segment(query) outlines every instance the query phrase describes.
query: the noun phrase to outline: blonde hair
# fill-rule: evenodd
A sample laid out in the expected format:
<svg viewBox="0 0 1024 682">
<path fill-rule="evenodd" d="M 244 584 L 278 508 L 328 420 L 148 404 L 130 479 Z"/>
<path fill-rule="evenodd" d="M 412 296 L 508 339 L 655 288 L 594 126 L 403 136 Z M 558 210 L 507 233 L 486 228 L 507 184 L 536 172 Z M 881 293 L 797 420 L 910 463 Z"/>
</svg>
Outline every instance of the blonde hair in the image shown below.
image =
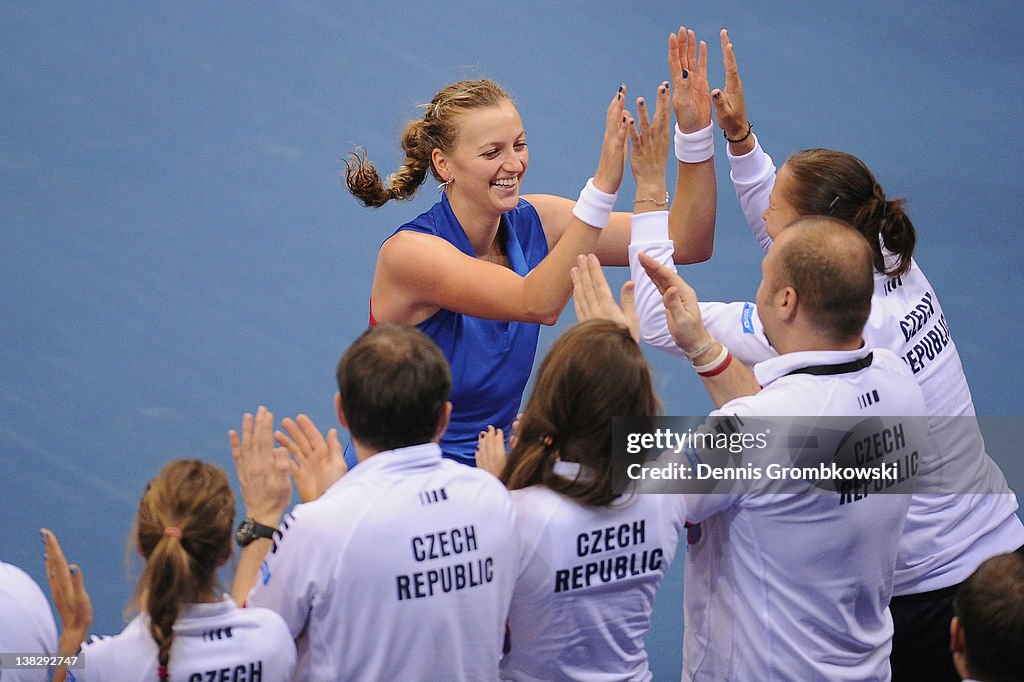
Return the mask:
<svg viewBox="0 0 1024 682">
<path fill-rule="evenodd" d="M 157 644 L 160 679 L 166 679 L 170 650 L 174 640 L 173 626 L 184 605 L 200 601 L 213 592 L 217 569 L 230 555 L 235 502 L 226 474 L 221 468 L 196 460 L 176 460 L 167 464 L 149 484 L 140 501 L 136 524 L 138 548 L 147 561 L 136 592 L 136 599 L 149 618 L 150 633 Z"/>
<path fill-rule="evenodd" d="M 512 101 L 508 93 L 499 85 L 490 79 L 460 81 L 448 86 L 436 94 L 429 104 L 420 105 L 424 110 L 424 117 L 407 122 L 400 142 L 406 157 L 401 166 L 383 182 L 375 166 L 367 157 L 366 150 L 361 148 L 350 154 L 346 164 L 346 184 L 350 192 L 365 206 L 379 207 L 393 199 L 400 200 L 411 198 L 424 181 L 429 169 L 438 181 L 443 181 L 432 164 L 432 153 L 435 148 L 449 153 L 454 149 L 458 134 L 457 117 L 468 110 L 497 106 L 504 101 Z"/>
</svg>

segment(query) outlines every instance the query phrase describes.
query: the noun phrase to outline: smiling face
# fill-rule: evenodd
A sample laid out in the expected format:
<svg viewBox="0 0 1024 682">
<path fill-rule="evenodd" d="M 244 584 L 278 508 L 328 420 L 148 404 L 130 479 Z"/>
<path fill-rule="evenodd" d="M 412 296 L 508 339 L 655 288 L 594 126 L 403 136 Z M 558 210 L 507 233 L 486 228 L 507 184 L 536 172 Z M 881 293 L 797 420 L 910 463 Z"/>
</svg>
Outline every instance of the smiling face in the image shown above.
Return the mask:
<svg viewBox="0 0 1024 682">
<path fill-rule="evenodd" d="M 485 213 L 499 214 L 514 209 L 518 203 L 520 185 L 528 164 L 529 157 L 523 125 L 517 110 L 510 100 L 504 100 L 496 106 L 473 109 L 459 115 L 457 122 L 458 133 L 454 149 L 448 153 L 436 148 L 433 152 L 433 162 L 439 174 L 446 180 L 455 178 L 448 190 L 451 205 Z"/>
<path fill-rule="evenodd" d="M 779 170 L 776 177 L 775 183 L 770 195 L 769 206 L 763 214 L 767 232 L 770 237 L 777 239 L 783 229 L 801 216 L 789 201 L 792 180 L 786 163 Z"/>
</svg>

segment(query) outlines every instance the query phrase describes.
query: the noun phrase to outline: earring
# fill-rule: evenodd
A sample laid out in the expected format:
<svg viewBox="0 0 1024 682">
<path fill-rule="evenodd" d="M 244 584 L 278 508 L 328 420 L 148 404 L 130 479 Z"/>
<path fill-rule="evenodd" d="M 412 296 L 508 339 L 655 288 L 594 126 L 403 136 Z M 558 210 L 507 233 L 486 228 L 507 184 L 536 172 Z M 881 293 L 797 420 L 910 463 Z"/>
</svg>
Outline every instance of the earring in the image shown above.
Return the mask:
<svg viewBox="0 0 1024 682">
<path fill-rule="evenodd" d="M 455 179 L 453 176 L 438 185 L 437 192 L 444 192 L 448 189 L 450 185 L 454 183 Z"/>
</svg>

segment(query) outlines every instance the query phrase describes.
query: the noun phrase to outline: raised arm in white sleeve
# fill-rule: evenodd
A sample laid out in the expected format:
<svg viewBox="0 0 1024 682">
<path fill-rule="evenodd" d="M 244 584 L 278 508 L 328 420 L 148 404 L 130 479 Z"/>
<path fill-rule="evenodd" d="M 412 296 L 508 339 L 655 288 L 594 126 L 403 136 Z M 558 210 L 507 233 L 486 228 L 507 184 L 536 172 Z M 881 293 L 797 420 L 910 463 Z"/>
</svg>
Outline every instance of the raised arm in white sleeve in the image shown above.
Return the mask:
<svg viewBox="0 0 1024 682">
<path fill-rule="evenodd" d="M 733 357 L 749 367 L 777 355 L 764 333 L 763 326 L 758 316 L 756 305 L 751 302 L 701 302 L 699 305 L 704 326 L 711 336 L 728 348 Z"/>
<path fill-rule="evenodd" d="M 754 135 L 755 143 L 753 150 L 740 156 L 734 156 L 730 150 L 726 150 L 731 169 L 730 176 L 746 220 L 763 251 L 767 252 L 772 243 L 772 239 L 767 233 L 763 215 L 769 204 L 770 194 L 775 182 L 776 169 L 770 156 L 763 150 Z"/>
<path fill-rule="evenodd" d="M 673 266 L 674 245 L 669 236 L 667 211 L 654 211 L 633 215 L 631 221 L 631 240 L 629 248 L 629 258 L 631 277 L 635 285 L 634 298 L 640 325 L 640 339 L 653 347 L 678 357 L 684 357 L 684 352 L 678 347 L 670 334 L 662 295 L 639 262 L 638 255 L 642 251 L 666 266 Z"/>
<path fill-rule="evenodd" d="M 640 337 L 645 343 L 677 357 L 683 357 L 684 353 L 676 344 L 668 329 L 663 297 L 638 261 L 638 254 L 643 252 L 665 265 L 672 267 L 673 242 L 668 238 L 668 219 L 666 211 L 659 211 L 633 215 L 629 259 L 632 279 L 635 285 L 635 302 L 640 324 Z M 700 306 L 702 318 L 709 333 L 729 349 L 735 358 L 749 367 L 776 354 L 766 338 L 754 304 L 741 302 L 732 303 L 702 302 Z"/>
</svg>

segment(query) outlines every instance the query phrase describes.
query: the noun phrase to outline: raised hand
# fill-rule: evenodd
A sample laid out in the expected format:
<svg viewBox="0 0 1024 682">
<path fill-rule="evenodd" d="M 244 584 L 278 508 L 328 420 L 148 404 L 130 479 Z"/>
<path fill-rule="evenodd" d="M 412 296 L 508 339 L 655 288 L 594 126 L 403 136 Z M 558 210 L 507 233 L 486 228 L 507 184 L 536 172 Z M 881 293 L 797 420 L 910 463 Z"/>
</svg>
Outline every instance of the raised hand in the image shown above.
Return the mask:
<svg viewBox="0 0 1024 682">
<path fill-rule="evenodd" d="M 577 259 L 577 266 L 571 270 L 570 275 L 574 288 L 574 305 L 577 317 L 580 322 L 596 319 L 603 319 L 615 322 L 629 330 L 630 334 L 634 340 L 639 341 L 639 318 L 635 307 L 633 282 L 627 281 L 620 291 L 621 308 L 615 301 L 600 263 L 595 255 L 590 254 L 586 256 L 580 255 Z"/>
<path fill-rule="evenodd" d="M 289 506 L 292 494 L 288 451 L 283 448 L 275 448 L 273 442 L 273 414 L 261 405 L 255 417 L 247 412 L 243 417 L 241 438 L 235 430 L 228 431 L 232 454 L 236 467 L 246 514 L 262 524 L 276 527 L 280 521 L 280 517 Z"/>
<path fill-rule="evenodd" d="M 46 573 L 51 594 L 61 624 L 60 649 L 59 654 L 68 655 L 75 653 L 85 639 L 92 622 L 93 616 L 91 600 L 86 590 L 81 570 L 78 566 L 73 564 L 69 566 L 55 535 L 47 529 L 41 529 L 45 550 Z"/>
<path fill-rule="evenodd" d="M 711 92 L 717 122 L 719 126 L 730 140 L 738 140 L 745 137 L 749 131 L 749 122 L 747 118 L 745 100 L 733 46 L 730 40 L 726 29 L 722 29 L 720 34 L 726 82 L 724 90 L 717 88 Z M 748 147 L 754 148 L 751 142 Z"/>
<path fill-rule="evenodd" d="M 609 105 L 606 116 L 606 126 L 602 143 L 601 154 L 594 180 L 595 187 L 603 192 L 613 194 L 617 192 L 623 175 L 628 136 L 627 130 L 633 123 L 633 118 L 624 107 L 627 87 L 623 84 Z"/>
<path fill-rule="evenodd" d="M 275 440 L 291 454 L 290 470 L 301 500 L 307 502 L 318 498 L 348 471 L 336 428 L 329 429 L 326 440 L 311 419 L 304 414 L 300 414 L 294 420 L 286 418 L 280 423 L 288 435 L 277 430 L 274 434 Z"/>
<path fill-rule="evenodd" d="M 711 100 L 707 76 L 707 47 L 704 41 L 697 42 L 694 31 L 681 26 L 677 34 L 670 34 L 668 42 L 668 61 L 674 89 L 673 104 L 679 129 L 685 133 L 692 133 L 707 127 L 711 121 Z"/>
<path fill-rule="evenodd" d="M 507 461 L 507 454 L 505 448 L 503 429 L 488 426 L 486 431 L 480 433 L 476 454 L 476 461 L 477 467 L 490 473 L 496 477 L 500 477 Z"/>
<path fill-rule="evenodd" d="M 709 343 L 712 339 L 703 324 L 696 294 L 693 288 L 672 268 L 660 263 L 646 254 L 641 252 L 638 259 L 650 278 L 662 293 L 666 309 L 669 330 L 676 344 L 685 352 L 690 354 Z"/>
<path fill-rule="evenodd" d="M 668 154 L 670 117 L 669 106 L 669 88 L 667 82 L 659 86 L 656 106 L 652 121 L 649 117 L 647 104 L 643 98 L 637 98 L 637 122 L 629 127 L 631 143 L 630 164 L 637 188 L 637 199 L 653 199 L 659 202 L 664 201 L 665 189 L 666 158 Z M 647 207 L 657 207 L 656 204 Z"/>
</svg>

